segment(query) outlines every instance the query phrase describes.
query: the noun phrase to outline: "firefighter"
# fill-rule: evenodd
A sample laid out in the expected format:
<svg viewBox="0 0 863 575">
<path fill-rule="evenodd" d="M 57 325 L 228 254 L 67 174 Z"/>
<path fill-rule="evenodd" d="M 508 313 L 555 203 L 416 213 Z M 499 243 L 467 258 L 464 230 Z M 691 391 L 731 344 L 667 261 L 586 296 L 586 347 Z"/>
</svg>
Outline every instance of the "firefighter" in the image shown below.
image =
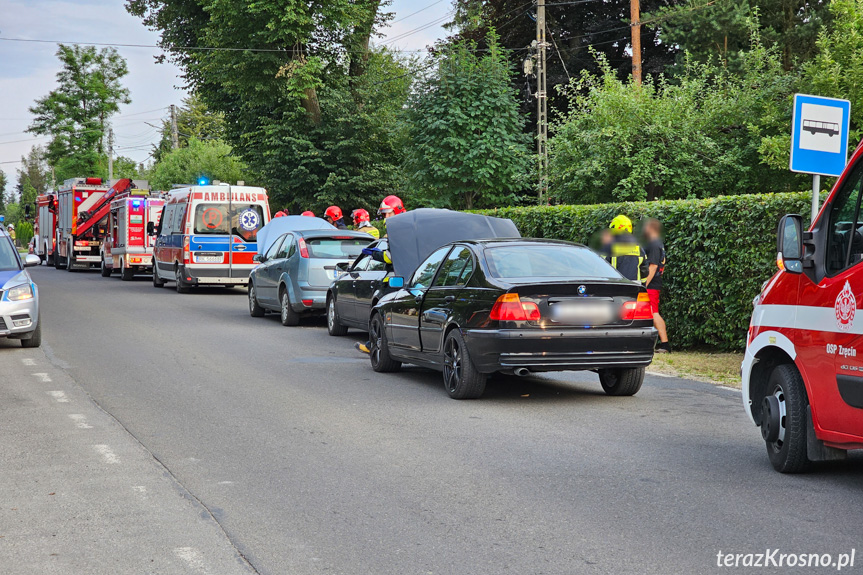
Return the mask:
<svg viewBox="0 0 863 575">
<path fill-rule="evenodd" d="M 617 215 L 608 226 L 612 234 L 611 243 L 608 247 L 607 261 L 629 280 L 641 282 L 647 278 L 648 272 L 648 266 L 646 254 L 632 234 L 632 222 L 626 215 Z"/>
<path fill-rule="evenodd" d="M 288 209 L 284 209 L 279 211 L 275 213 L 273 217 L 275 218 L 280 217 L 284 217 L 289 215 Z"/>
<path fill-rule="evenodd" d="M 325 219 L 334 226 L 339 229 L 347 229 L 347 226 L 345 225 L 342 210 L 337 206 L 332 205 L 328 207 L 325 212 Z"/>
<path fill-rule="evenodd" d="M 361 231 L 366 233 L 377 239 L 380 238 L 380 231 L 370 223 L 370 214 L 364 209 L 354 209 L 351 215 L 354 225 L 357 231 Z"/>
<path fill-rule="evenodd" d="M 398 196 L 390 195 L 384 198 L 378 210 L 378 215 L 383 217 L 385 219 L 391 216 L 400 214 L 405 212 L 406 210 L 402 201 Z"/>
<path fill-rule="evenodd" d="M 315 217 L 315 214 L 311 211 L 308 210 L 301 213 L 301 216 Z"/>
</svg>

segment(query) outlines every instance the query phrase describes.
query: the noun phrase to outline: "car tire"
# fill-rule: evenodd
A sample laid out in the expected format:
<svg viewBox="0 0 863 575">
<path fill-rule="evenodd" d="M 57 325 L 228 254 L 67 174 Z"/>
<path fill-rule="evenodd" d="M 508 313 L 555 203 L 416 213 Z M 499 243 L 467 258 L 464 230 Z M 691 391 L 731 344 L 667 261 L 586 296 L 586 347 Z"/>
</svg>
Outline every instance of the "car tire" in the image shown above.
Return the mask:
<svg viewBox="0 0 863 575">
<path fill-rule="evenodd" d="M 42 326 L 41 317 L 37 317 L 37 326 L 30 337 L 31 338 L 25 339 L 20 339 L 22 348 L 36 348 L 41 346 L 42 338 L 42 332 L 41 328 Z"/>
<path fill-rule="evenodd" d="M 182 279 L 182 275 L 180 271 L 180 267 L 178 265 L 175 269 L 175 284 L 176 292 L 180 294 L 184 294 L 189 293 L 190 289 L 185 283 Z"/>
<path fill-rule="evenodd" d="M 161 279 L 158 272 L 158 266 L 154 260 L 153 267 L 153 286 L 156 288 L 163 288 L 165 284 L 165 280 Z"/>
<path fill-rule="evenodd" d="M 300 315 L 292 309 L 290 302 L 290 298 L 287 290 L 283 288 L 281 291 L 280 300 L 280 318 L 283 326 L 298 326 L 300 319 Z"/>
<path fill-rule="evenodd" d="M 256 291 L 253 283 L 249 281 L 248 290 L 249 305 L 250 317 L 263 317 L 265 314 L 265 310 L 259 304 L 256 297 Z"/>
<path fill-rule="evenodd" d="M 369 334 L 370 347 L 369 354 L 371 365 L 374 371 L 379 373 L 396 372 L 400 370 L 402 363 L 392 358 L 390 354 L 388 344 L 385 327 L 382 317 L 379 313 L 375 313 L 370 321 Z"/>
<path fill-rule="evenodd" d="M 106 266 L 106 264 L 104 258 L 104 254 L 101 259 L 101 264 L 100 269 L 101 277 L 106 278 L 111 276 L 112 270 Z"/>
<path fill-rule="evenodd" d="M 800 374 L 792 364 L 778 365 L 771 373 L 767 386 L 768 392 L 777 398 L 780 409 L 780 418 L 779 439 L 773 442 L 765 441 L 769 459 L 775 470 L 784 473 L 799 473 L 807 470 L 811 464 L 807 455 L 807 398 L 804 383 Z"/>
<path fill-rule="evenodd" d="M 329 336 L 345 336 L 348 332 L 348 328 L 340 323 L 338 314 L 336 309 L 335 298 L 331 295 L 327 300 L 327 325 Z"/>
<path fill-rule="evenodd" d="M 452 399 L 476 399 L 482 396 L 486 387 L 487 375 L 478 371 L 471 358 L 460 331 L 456 328 L 449 332 L 444 341 L 444 363 L 443 376 L 445 389 Z"/>
<path fill-rule="evenodd" d="M 607 369 L 599 370 L 599 376 L 602 387 L 606 394 L 612 396 L 633 396 L 640 390 L 645 376 L 645 368 L 629 368 Z"/>
</svg>

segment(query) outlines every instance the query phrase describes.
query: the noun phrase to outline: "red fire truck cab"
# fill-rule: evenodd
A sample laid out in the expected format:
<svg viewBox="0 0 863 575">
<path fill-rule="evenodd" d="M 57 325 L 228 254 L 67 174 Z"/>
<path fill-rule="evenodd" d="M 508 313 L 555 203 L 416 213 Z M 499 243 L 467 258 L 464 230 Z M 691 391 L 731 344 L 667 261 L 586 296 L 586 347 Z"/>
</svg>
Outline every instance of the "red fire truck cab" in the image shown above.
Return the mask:
<svg viewBox="0 0 863 575">
<path fill-rule="evenodd" d="M 755 301 L 742 370 L 742 397 L 746 411 L 753 423 L 760 427 L 770 461 L 777 471 L 788 473 L 805 471 L 812 461 L 843 459 L 848 450 L 863 449 L 863 312 L 859 309 L 863 299 L 863 153 L 862 147 L 857 149 L 808 231 L 804 231 L 800 215 L 787 215 L 781 219 L 778 232 L 778 271 L 764 286 Z"/>
<path fill-rule="evenodd" d="M 101 259 L 101 275 L 106 278 L 118 271 L 123 281 L 129 281 L 138 273 L 152 274 L 153 238 L 146 233 L 148 222 L 158 223 L 165 201 L 157 196 L 151 196 L 149 190 L 132 189 L 124 196 L 111 202 L 107 226 L 108 232 L 102 244 Z"/>
</svg>

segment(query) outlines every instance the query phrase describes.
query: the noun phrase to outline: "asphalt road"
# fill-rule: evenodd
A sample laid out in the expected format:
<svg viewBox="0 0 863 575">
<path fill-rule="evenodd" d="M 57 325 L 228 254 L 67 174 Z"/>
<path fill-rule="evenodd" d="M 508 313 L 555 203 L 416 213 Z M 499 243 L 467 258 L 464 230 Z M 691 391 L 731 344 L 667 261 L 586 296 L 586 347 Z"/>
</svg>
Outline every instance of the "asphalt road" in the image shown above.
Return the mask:
<svg viewBox="0 0 863 575">
<path fill-rule="evenodd" d="M 606 398 L 592 373 L 525 378 L 495 378 L 482 400 L 458 402 L 446 397 L 439 374 L 410 367 L 400 374 L 375 374 L 352 346 L 361 334 L 332 339 L 321 320 L 305 321 L 300 328 L 283 328 L 276 317 L 250 318 L 244 289 L 205 290 L 186 295 L 155 289 L 146 278 L 130 283 L 92 273 L 68 273 L 42 267 L 32 273 L 41 290 L 45 348 L 48 357 L 145 447 L 179 485 L 209 510 L 238 552 L 261 574 L 452 574 L 697 573 L 736 571 L 717 568 L 717 552 L 756 553 L 772 547 L 788 553 L 845 553 L 858 546 L 854 572 L 863 572 L 863 459 L 859 456 L 803 476 L 779 476 L 770 467 L 757 429 L 745 418 L 738 393 L 706 384 L 670 378 L 649 377 L 636 398 Z"/>
</svg>

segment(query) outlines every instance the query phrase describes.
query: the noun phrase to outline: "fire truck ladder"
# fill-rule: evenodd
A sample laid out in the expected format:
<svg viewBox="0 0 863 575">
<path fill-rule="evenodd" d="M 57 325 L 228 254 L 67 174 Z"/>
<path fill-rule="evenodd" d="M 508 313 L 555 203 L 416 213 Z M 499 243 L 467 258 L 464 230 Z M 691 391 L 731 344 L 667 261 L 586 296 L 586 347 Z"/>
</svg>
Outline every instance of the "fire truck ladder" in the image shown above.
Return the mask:
<svg viewBox="0 0 863 575">
<path fill-rule="evenodd" d="M 132 186 L 132 179 L 120 179 L 115 183 L 93 207 L 89 212 L 88 218 L 77 225 L 75 233 L 79 238 L 84 235 L 109 214 L 112 199 L 130 190 Z"/>
</svg>

